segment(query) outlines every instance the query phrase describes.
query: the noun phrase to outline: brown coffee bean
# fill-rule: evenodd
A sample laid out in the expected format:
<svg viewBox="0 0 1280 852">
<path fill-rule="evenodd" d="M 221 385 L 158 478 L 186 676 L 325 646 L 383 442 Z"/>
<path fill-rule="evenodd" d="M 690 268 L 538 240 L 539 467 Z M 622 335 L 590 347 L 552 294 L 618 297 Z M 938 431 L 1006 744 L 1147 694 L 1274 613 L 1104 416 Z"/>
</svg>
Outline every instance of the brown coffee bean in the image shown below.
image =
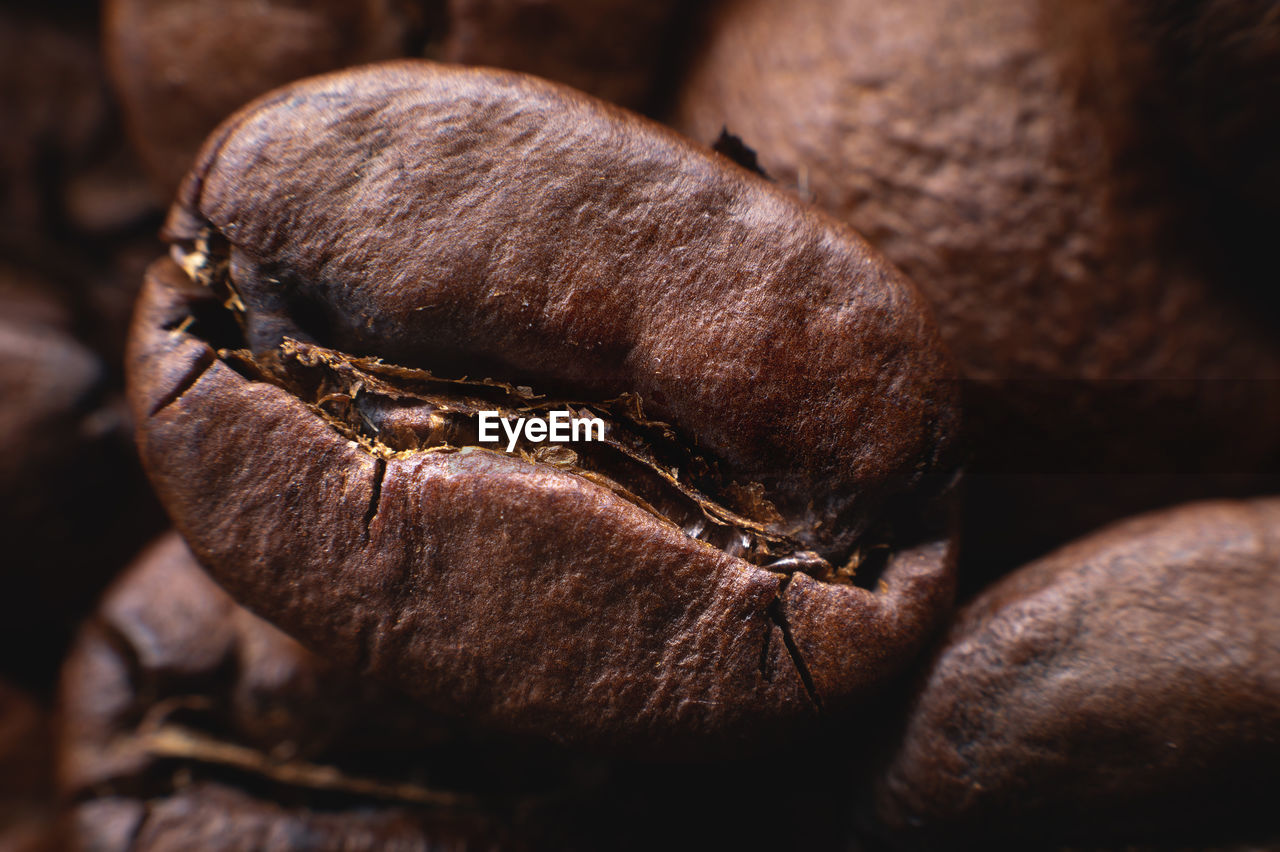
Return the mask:
<svg viewBox="0 0 1280 852">
<path fill-rule="evenodd" d="M 0 320 L 0 349 L 3 353 L 4 368 L 0 373 L 5 399 L 23 402 L 4 406 L 0 428 L 6 446 L 26 448 L 36 456 L 76 442 L 74 437 L 80 428 L 79 418 L 93 409 L 96 395 L 100 394 L 104 368 L 96 357 L 72 337 L 70 312 L 55 289 L 30 272 L 0 263 L 0 303 L 4 304 Z M 9 453 L 5 455 L 0 475 L 6 493 L 12 493 L 16 466 L 23 465 L 22 453 Z"/>
<path fill-rule="evenodd" d="M 1115 843 L 1173 839 L 1179 844 L 1279 838 L 1273 795 L 1280 786 L 1280 499 L 1195 504 L 1130 520 L 1063 548 L 987 589 L 961 612 L 930 669 L 908 715 L 904 736 L 878 788 L 878 812 L 885 825 L 924 848 L 1016 848 L 1025 842 Z"/>
<path fill-rule="evenodd" d="M 33 7 L 10 4 L 0 11 L 0 165 L 0 263 L 36 270 L 46 285 L 59 289 L 74 317 L 74 333 L 112 368 L 122 360 L 124 337 L 144 266 L 131 265 L 129 254 L 143 244 L 149 258 L 160 247 L 155 235 L 161 212 L 120 131 L 105 79 L 95 33 L 96 4 L 76 2 Z"/>
<path fill-rule="evenodd" d="M 110 113 L 106 90 L 98 75 L 96 49 L 91 33 L 57 26 L 53 22 L 12 9 L 0 10 L 0 84 L 5 96 L 0 101 L 0 121 L 6 129 L 0 140 L 0 222 L 5 226 L 5 241 L 27 239 L 60 222 L 64 215 L 65 188 L 68 178 L 79 177 L 91 162 Z"/>
<path fill-rule="evenodd" d="M 73 236 L 92 239 L 128 231 L 157 210 L 144 181 L 128 154 L 128 147 L 117 132 L 116 117 L 102 69 L 91 8 L 17 8 L 12 5 L 0 11 L 0 123 L 5 129 L 0 145 L 0 253 L 30 248 L 29 243 Z"/>
<path fill-rule="evenodd" d="M 966 541 L 990 551 L 1025 537 L 1024 555 L 1146 506 L 1242 488 L 1228 476 L 1280 471 L 1280 350 L 1275 311 L 1258 310 L 1241 292 L 1271 290 L 1266 238 L 1244 254 L 1220 208 L 1200 194 L 1150 104 L 1168 93 L 1148 39 L 1133 33 L 1125 3 L 1048 0 L 918 0 L 889 4 L 856 0 L 807 0 L 799 4 L 736 0 L 720 4 L 684 85 L 674 124 L 708 143 L 726 126 L 757 152 L 762 167 L 783 186 L 850 223 L 919 285 L 937 312 L 941 332 L 967 381 L 965 407 L 977 472 L 994 476 L 982 484 L 1000 503 L 966 528 Z M 1061 491 L 1053 510 L 1039 508 L 1042 495 Z M 1259 123 L 1276 112 L 1258 100 Z"/>
<path fill-rule="evenodd" d="M 137 317 L 129 366 L 141 450 L 161 497 L 192 547 L 234 594 L 325 654 L 393 680 L 438 710 L 472 715 L 500 728 L 613 747 L 713 749 L 817 714 L 848 709 L 911 658 L 948 604 L 951 558 L 935 497 L 954 472 L 948 450 L 956 419 L 950 370 L 918 294 L 851 231 L 776 192 L 766 183 L 656 125 L 595 100 L 519 75 L 402 62 L 318 78 L 271 94 L 232 118 L 211 138 L 166 227 L 189 277 L 170 261 L 154 266 Z M 561 446 L 478 444 L 478 410 L 536 413 L 566 405 L 608 421 L 606 441 Z"/>
<path fill-rule="evenodd" d="M 121 242 L 134 239 L 149 210 L 148 230 L 158 226 L 158 210 L 150 205 L 145 185 L 121 160 L 128 147 L 112 134 L 113 114 L 98 61 L 91 3 L 58 3 L 36 7 L 7 4 L 0 12 L 0 276 L 0 538 L 6 542 L 0 564 L 0 672 L 29 688 L 47 689 L 71 630 L 112 574 L 151 532 L 159 509 L 151 500 L 129 440 L 133 431 L 121 399 L 119 370 L 128 318 L 143 266 L 118 276 L 125 263 Z M 153 257 L 160 244 L 151 233 L 146 254 Z"/>
</svg>

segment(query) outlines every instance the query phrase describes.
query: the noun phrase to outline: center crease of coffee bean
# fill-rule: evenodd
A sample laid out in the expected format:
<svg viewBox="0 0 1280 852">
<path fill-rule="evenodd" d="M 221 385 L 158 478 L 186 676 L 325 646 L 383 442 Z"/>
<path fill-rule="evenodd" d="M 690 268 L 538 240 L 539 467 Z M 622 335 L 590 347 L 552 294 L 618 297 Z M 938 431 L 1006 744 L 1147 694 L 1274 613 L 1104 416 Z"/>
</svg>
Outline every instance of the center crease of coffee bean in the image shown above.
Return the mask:
<svg viewBox="0 0 1280 852">
<path fill-rule="evenodd" d="M 377 358 L 356 356 L 314 343 L 287 338 L 276 349 L 256 354 L 243 345 L 218 347 L 218 358 L 249 379 L 277 385 L 303 402 L 332 429 L 383 461 L 423 453 L 487 452 L 517 457 L 531 464 L 550 466 L 583 478 L 646 511 L 659 522 L 677 528 L 692 539 L 780 575 L 804 573 L 822 582 L 853 584 L 858 565 L 884 547 L 858 547 L 838 566 L 798 543 L 796 525 L 789 526 L 759 483 L 737 483 L 722 475 L 716 462 L 693 450 L 694 443 L 666 423 L 646 417 L 639 395 L 628 393 L 607 401 L 550 400 L 531 388 L 494 379 L 443 378 L 427 370 L 388 364 Z M 524 435 L 492 445 L 481 442 L 479 431 L 480 412 L 496 412 L 501 418 L 544 417 L 551 411 L 567 411 L 577 417 L 603 420 L 603 439 L 534 443 Z M 206 233 L 188 250 L 174 254 L 193 281 L 217 295 L 242 331 L 246 325 L 244 304 L 235 289 L 219 235 Z"/>
</svg>

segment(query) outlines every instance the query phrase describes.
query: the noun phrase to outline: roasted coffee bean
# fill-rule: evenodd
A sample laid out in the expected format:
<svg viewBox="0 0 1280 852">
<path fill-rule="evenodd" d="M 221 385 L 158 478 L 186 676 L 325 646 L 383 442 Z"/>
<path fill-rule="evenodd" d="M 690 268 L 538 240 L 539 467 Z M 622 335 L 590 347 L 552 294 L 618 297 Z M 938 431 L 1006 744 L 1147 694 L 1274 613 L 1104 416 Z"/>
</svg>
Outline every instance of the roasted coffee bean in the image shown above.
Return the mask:
<svg viewBox="0 0 1280 852">
<path fill-rule="evenodd" d="M 878 812 L 883 823 L 921 848 L 1027 848 L 1069 841 L 1082 845 L 1173 840 L 1178 849 L 1237 841 L 1280 841 L 1273 796 L 1280 785 L 1280 499 L 1195 504 L 1123 522 L 1053 553 L 991 587 L 960 612 L 908 713 L 905 733 L 878 788 Z"/>
<path fill-rule="evenodd" d="M 952 562 L 941 498 L 953 476 L 954 385 L 925 307 L 912 287 L 850 231 L 665 129 L 588 97 L 520 75 L 403 62 L 322 77 L 269 94 L 228 121 L 209 141 L 166 225 L 176 259 L 154 265 L 136 318 L 129 367 L 141 452 L 164 503 L 194 550 L 233 594 L 328 656 L 394 681 L 433 707 L 507 729 L 613 748 L 714 750 L 738 739 L 761 746 L 802 720 L 849 709 L 910 660 L 949 604 Z M 606 440 L 550 448 L 476 443 L 478 411 L 532 414 L 565 407 L 606 421 Z"/>
<path fill-rule="evenodd" d="M 112 0 L 106 3 L 105 30 L 112 79 L 129 119 L 130 135 L 163 198 L 171 198 L 204 138 L 231 112 L 270 89 L 305 76 L 377 60 L 428 55 L 449 62 L 510 68 L 562 82 L 620 104 L 639 109 L 653 103 L 682 42 L 677 37 L 690 9 L 674 0 L 555 0 L 531 4 L 522 0 L 368 0 L 354 3 L 331 0 L 301 5 L 291 0 L 179 0 Z"/>
<path fill-rule="evenodd" d="M 807 0 L 798 5 L 756 0 L 720 3 L 685 84 L 673 123 L 695 138 L 710 142 L 726 127 L 756 151 L 762 168 L 786 188 L 847 221 L 908 274 L 930 300 L 966 383 L 965 409 L 980 488 L 995 502 L 980 515 L 972 505 L 965 540 L 988 557 L 996 550 L 1027 558 L 1101 523 L 1171 500 L 1276 486 L 1255 480 L 1259 469 L 1280 472 L 1280 313 L 1260 309 L 1244 291 L 1274 290 L 1265 235 L 1246 254 L 1229 232 L 1239 224 L 1197 189 L 1151 103 L 1168 95 L 1167 78 L 1151 55 L 1152 41 L 1130 27 L 1132 4 L 1051 0 L 917 0 L 890 4 L 853 0 Z M 1267 85 L 1264 78 L 1211 89 L 1215 103 L 1232 103 L 1236 92 Z M 1270 100 L 1238 107 L 1261 124 L 1274 118 Z"/>
<path fill-rule="evenodd" d="M 156 208 L 117 128 L 115 113 L 104 78 L 93 25 L 94 9 L 7 8 L 0 11 L 0 123 L 5 129 L 0 146 L 0 252 L 34 241 L 76 237 L 94 238 L 128 229 Z"/>
<path fill-rule="evenodd" d="M 0 263 L 36 270 L 47 286 L 58 289 L 72 314 L 75 334 L 113 369 L 121 361 L 126 328 L 145 264 L 131 263 L 135 249 L 142 245 L 149 260 L 160 247 L 155 235 L 161 212 L 121 133 L 104 78 L 95 31 L 96 3 L 75 2 L 38 5 L 7 4 L 0 12 L 0 176 Z"/>
<path fill-rule="evenodd" d="M 106 367 L 70 334 L 68 311 L 55 295 L 42 288 L 40 280 L 11 267 L 0 266 L 0 304 L 4 304 L 0 327 L 0 384 L 6 404 L 0 411 L 0 440 L 8 450 L 0 461 L 0 491 L 5 501 L 4 523 L 16 523 L 5 540 L 22 542 L 19 531 L 48 511 L 47 501 L 59 499 L 58 487 L 42 488 L 42 479 L 56 479 L 52 466 L 60 466 L 61 458 L 84 454 L 81 448 L 98 440 L 116 425 L 100 416 Z"/>
</svg>

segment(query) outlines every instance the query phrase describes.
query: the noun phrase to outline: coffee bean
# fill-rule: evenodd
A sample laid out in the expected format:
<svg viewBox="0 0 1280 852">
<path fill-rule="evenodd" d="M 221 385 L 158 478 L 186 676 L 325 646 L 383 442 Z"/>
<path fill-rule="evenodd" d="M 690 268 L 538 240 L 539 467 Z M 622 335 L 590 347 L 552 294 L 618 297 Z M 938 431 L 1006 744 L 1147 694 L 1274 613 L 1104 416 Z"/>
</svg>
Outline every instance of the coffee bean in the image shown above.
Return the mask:
<svg viewBox="0 0 1280 852">
<path fill-rule="evenodd" d="M 1152 46 L 1153 60 L 1160 85 L 1156 105 L 1170 133 L 1181 141 L 1219 188 L 1257 207 L 1248 213 L 1274 216 L 1280 209 L 1276 201 L 1280 188 L 1280 165 L 1274 153 L 1280 145 L 1280 121 L 1269 107 L 1280 94 L 1280 21 L 1272 5 L 1264 0 L 1195 0 L 1173 6 L 1155 1 L 1120 5 L 1127 14 L 1126 22 L 1135 37 Z"/>
<path fill-rule="evenodd" d="M 438 710 L 473 715 L 499 728 L 612 748 L 720 748 L 730 741 L 766 742 L 799 720 L 851 707 L 909 661 L 948 605 L 951 558 L 940 495 L 955 472 L 949 448 L 957 417 L 950 368 L 916 291 L 848 229 L 806 209 L 747 172 L 657 126 L 591 98 L 519 75 L 401 63 L 321 77 L 271 94 L 230 119 L 209 141 L 166 225 L 178 261 L 154 265 L 138 314 L 129 366 L 141 451 L 163 501 L 202 561 L 239 597 L 324 653 L 395 682 Z M 550 457 L 423 437 L 468 433 L 477 410 L 564 407 L 592 410 L 608 421 L 610 441 Z"/>
<path fill-rule="evenodd" d="M 560 82 L 619 105 L 648 112 L 657 107 L 678 75 L 683 50 L 699 7 L 707 5 L 703 0 L 561 0 L 532 4 L 518 0 L 450 0 L 442 26 L 446 33 L 437 58 L 449 62 L 505 68 Z"/>
<path fill-rule="evenodd" d="M 789 784 L 770 795 L 776 811 L 763 812 L 755 801 L 757 758 L 674 767 L 650 761 L 606 761 L 529 741 L 495 737 L 428 714 L 397 692 L 342 671 L 238 605 L 201 570 L 180 538 L 172 533 L 153 543 L 117 581 L 80 634 L 62 675 L 60 740 L 62 795 L 74 805 L 67 821 L 70 848 L 112 849 L 207 848 L 257 849 L 452 848 L 578 850 L 611 849 L 702 849 L 723 845 L 738 849 L 846 849 L 842 783 L 847 766 L 828 736 L 811 757 L 788 757 Z"/>
<path fill-rule="evenodd" d="M 672 117 L 677 128 L 709 144 L 726 127 L 757 152 L 761 166 L 784 187 L 851 224 L 910 277 L 928 297 L 963 376 L 973 498 L 966 510 L 966 570 L 989 577 L 996 559 L 1009 568 L 1112 520 L 1149 508 L 1198 497 L 1273 491 L 1280 468 L 1280 351 L 1269 239 L 1275 223 L 1238 213 L 1236 202 L 1205 192 L 1152 103 L 1172 98 L 1196 114 L 1183 92 L 1207 70 L 1182 67 L 1187 85 L 1170 86 L 1168 70 L 1154 58 L 1151 31 L 1134 30 L 1132 4 L 1051 0 L 920 0 L 891 4 L 851 0 L 806 0 L 801 5 L 743 0 L 718 5 Z M 1204 95 L 1247 127 L 1265 128 L 1273 119 L 1267 76 L 1266 27 L 1237 26 L 1233 46 L 1253 45 L 1258 75 L 1219 76 Z M 1138 5 L 1169 17 L 1262 18 L 1247 2 Z M 1260 172 L 1269 160 L 1262 156 L 1241 167 Z M 1246 136 L 1265 146 L 1266 132 Z"/>
<path fill-rule="evenodd" d="M 0 140 L 0 263 L 35 271 L 45 285 L 60 290 L 73 319 L 73 334 L 103 358 L 110 370 L 122 359 L 124 335 L 145 265 L 133 262 L 140 247 L 151 258 L 160 247 L 155 235 L 161 211 L 120 132 L 117 115 L 107 87 L 94 28 L 96 5 L 77 1 L 36 7 L 7 4 L 0 16 L 0 124 L 6 130 Z"/>
<path fill-rule="evenodd" d="M 1275 839 L 1274 795 L 1280 776 L 1280 499 L 1194 504 L 1129 520 L 1063 548 L 992 586 L 959 613 L 907 716 L 905 733 L 879 785 L 878 810 L 881 821 L 920 848 L 989 848 L 1011 844 L 1173 842 L 1184 845 Z"/>
</svg>

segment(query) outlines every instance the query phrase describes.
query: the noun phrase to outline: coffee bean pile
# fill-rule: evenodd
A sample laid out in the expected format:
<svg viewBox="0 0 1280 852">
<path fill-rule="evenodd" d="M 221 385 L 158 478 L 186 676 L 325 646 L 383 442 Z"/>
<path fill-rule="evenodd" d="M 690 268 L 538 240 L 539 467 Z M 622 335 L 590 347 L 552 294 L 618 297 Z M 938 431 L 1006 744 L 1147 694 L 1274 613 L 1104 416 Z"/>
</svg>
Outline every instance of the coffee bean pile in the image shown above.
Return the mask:
<svg viewBox="0 0 1280 852">
<path fill-rule="evenodd" d="M 1262 1 L 712 0 L 665 2 L 337 0 L 71 0 L 0 14 L 5 133 L 0 145 L 0 419 L 6 562 L 0 606 L 0 847 L 20 849 L 355 849 L 1254 850 L 1280 840 L 1280 382 L 1280 299 L 1268 247 L 1280 219 L 1280 18 Z M 598 437 L 486 441 L 482 418 L 538 419 L 557 412 L 602 424 Z"/>
</svg>

